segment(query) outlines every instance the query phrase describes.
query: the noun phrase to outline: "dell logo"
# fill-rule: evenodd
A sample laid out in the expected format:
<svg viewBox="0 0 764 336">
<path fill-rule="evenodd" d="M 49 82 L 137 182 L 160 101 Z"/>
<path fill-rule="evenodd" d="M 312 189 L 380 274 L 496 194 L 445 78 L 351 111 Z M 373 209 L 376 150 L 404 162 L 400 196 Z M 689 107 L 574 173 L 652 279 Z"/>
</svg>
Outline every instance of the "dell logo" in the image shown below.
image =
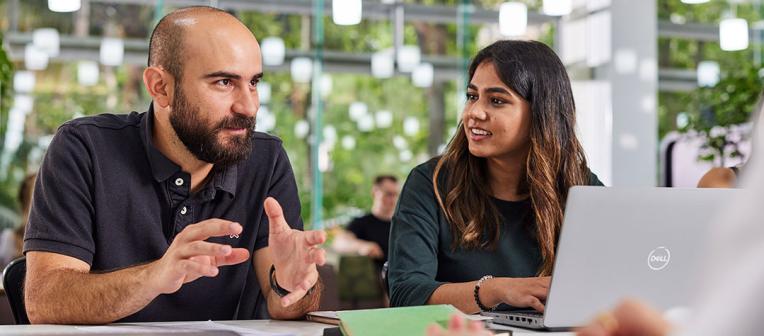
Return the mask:
<svg viewBox="0 0 764 336">
<path fill-rule="evenodd" d="M 668 248 L 662 246 L 654 249 L 649 253 L 647 261 L 649 268 L 653 270 L 658 271 L 663 269 L 667 267 L 670 261 L 671 254 Z"/>
</svg>

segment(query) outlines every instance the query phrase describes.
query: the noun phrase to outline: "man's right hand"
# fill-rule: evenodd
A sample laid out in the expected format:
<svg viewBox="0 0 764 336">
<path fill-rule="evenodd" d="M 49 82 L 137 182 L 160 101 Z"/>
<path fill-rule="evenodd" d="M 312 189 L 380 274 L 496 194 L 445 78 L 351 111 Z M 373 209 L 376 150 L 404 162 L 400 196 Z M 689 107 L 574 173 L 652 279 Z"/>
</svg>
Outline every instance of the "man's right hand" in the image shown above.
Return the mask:
<svg viewBox="0 0 764 336">
<path fill-rule="evenodd" d="M 249 250 L 242 248 L 233 248 L 228 245 L 212 243 L 204 241 L 211 237 L 237 235 L 242 232 L 241 224 L 221 219 L 209 219 L 198 223 L 190 225 L 177 234 L 170 246 L 161 259 L 151 263 L 147 269 L 150 283 L 152 283 L 158 294 L 168 294 L 173 293 L 180 289 L 183 284 L 193 281 L 203 276 L 214 277 L 219 273 L 218 267 L 237 264 L 249 260 Z"/>
</svg>

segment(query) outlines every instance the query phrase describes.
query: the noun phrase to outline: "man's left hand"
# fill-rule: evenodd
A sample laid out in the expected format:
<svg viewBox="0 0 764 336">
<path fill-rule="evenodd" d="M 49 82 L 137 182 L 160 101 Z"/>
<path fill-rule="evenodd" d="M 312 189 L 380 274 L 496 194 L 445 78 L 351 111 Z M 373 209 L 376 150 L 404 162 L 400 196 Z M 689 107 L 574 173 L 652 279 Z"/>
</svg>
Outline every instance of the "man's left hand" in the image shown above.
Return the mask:
<svg viewBox="0 0 764 336">
<path fill-rule="evenodd" d="M 326 235 L 324 231 L 303 231 L 292 229 L 285 220 L 281 206 L 274 198 L 269 197 L 265 200 L 264 208 L 269 220 L 269 245 L 275 269 L 275 276 L 279 286 L 289 291 L 289 294 L 281 298 L 281 306 L 286 307 L 302 299 L 318 280 L 318 273 L 316 265 L 323 265 L 325 261 L 325 251 L 318 246 L 326 241 Z"/>
</svg>

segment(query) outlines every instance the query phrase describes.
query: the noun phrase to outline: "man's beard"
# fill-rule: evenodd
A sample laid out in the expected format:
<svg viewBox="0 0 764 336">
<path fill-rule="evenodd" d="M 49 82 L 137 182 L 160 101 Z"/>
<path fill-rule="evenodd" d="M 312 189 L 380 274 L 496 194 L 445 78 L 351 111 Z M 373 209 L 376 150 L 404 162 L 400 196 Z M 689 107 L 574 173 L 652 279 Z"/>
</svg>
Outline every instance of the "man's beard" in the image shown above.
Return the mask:
<svg viewBox="0 0 764 336">
<path fill-rule="evenodd" d="M 255 125 L 255 117 L 246 117 L 239 115 L 227 117 L 211 128 L 202 121 L 201 112 L 199 108 L 190 104 L 184 95 L 180 86 L 176 85 L 175 90 L 176 96 L 172 103 L 172 109 L 170 115 L 170 122 L 178 137 L 189 151 L 199 160 L 221 166 L 229 166 L 247 158 L 252 149 Z M 247 130 L 245 135 L 228 137 L 227 144 L 220 142 L 226 140 L 218 140 L 218 135 L 226 128 L 243 128 Z"/>
</svg>

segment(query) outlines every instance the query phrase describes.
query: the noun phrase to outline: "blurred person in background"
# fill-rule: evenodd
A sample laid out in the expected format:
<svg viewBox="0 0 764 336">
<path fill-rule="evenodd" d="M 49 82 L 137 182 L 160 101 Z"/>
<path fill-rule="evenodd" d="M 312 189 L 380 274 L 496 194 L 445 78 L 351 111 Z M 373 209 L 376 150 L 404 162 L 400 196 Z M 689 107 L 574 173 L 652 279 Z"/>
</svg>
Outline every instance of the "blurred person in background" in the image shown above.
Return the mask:
<svg viewBox="0 0 764 336">
<path fill-rule="evenodd" d="M 391 219 L 394 212 L 400 189 L 397 178 L 391 175 L 380 175 L 375 178 L 371 192 L 373 200 L 371 211 L 363 216 L 353 219 L 347 227 L 346 231 L 340 231 L 333 242 L 333 248 L 340 253 L 351 253 L 369 256 L 374 260 L 379 272 L 387 258 Z"/>
<path fill-rule="evenodd" d="M 18 192 L 18 200 L 21 212 L 21 221 L 16 228 L 3 230 L 0 236 L 0 262 L 3 267 L 15 259 L 22 255 L 23 239 L 31 205 L 33 191 L 36 178 L 36 174 L 29 174 L 23 179 Z"/>
<path fill-rule="evenodd" d="M 738 176 L 740 172 L 738 167 L 714 167 L 704 174 L 698 183 L 698 188 L 734 188 L 737 184 Z"/>
<path fill-rule="evenodd" d="M 458 130 L 443 155 L 417 167 L 411 172 L 404 186 L 392 221 L 389 267 L 390 302 L 392 306 L 408 306 L 428 304 L 451 304 L 467 314 L 493 309 L 501 304 L 543 311 L 568 189 L 576 185 L 603 185 L 588 167 L 584 152 L 575 132 L 575 106 L 570 82 L 565 68 L 553 50 L 541 42 L 509 40 L 496 42 L 480 51 L 470 65 L 466 101 Z"/>
</svg>

